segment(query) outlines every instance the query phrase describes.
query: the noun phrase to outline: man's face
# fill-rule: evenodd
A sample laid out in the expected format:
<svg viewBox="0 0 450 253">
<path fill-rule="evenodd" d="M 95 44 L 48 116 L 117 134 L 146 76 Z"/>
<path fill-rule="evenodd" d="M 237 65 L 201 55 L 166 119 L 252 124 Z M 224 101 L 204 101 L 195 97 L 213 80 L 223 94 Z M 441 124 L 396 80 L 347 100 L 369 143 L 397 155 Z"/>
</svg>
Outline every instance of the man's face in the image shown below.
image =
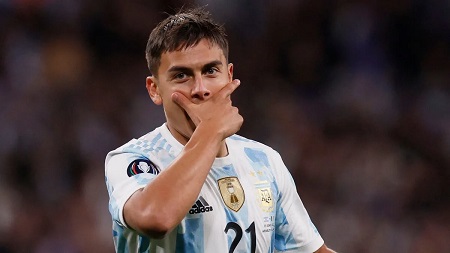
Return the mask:
<svg viewBox="0 0 450 253">
<path fill-rule="evenodd" d="M 232 64 L 228 64 L 221 48 L 204 39 L 195 46 L 177 51 L 162 53 L 157 78 L 154 76 L 147 78 L 147 88 L 154 103 L 163 105 L 169 129 L 176 139 L 183 144 L 187 142 L 195 129 L 195 126 L 185 111 L 179 105 L 172 101 L 171 96 L 174 92 L 179 92 L 196 104 L 205 102 L 228 83 L 232 81 L 233 68 Z"/>
</svg>

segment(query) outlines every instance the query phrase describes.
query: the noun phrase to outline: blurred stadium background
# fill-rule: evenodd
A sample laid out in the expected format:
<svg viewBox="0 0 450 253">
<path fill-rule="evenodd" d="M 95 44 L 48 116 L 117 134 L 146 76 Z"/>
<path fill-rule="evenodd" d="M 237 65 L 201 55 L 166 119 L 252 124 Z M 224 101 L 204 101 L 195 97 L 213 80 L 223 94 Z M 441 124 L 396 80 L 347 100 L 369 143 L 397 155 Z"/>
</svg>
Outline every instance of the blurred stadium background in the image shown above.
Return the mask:
<svg viewBox="0 0 450 253">
<path fill-rule="evenodd" d="M 7 0 L 0 3 L 0 253 L 67 253 L 114 252 L 106 187 L 104 181 L 104 160 L 106 153 L 132 138 L 140 136 L 164 122 L 162 109 L 153 105 L 145 91 L 145 78 L 148 74 L 144 54 L 147 36 L 156 23 L 182 6 L 205 5 L 228 30 L 231 50 L 230 59 L 235 65 L 235 76 L 244 84 L 232 95 L 245 119 L 240 134 L 273 146 L 282 154 L 297 183 L 300 194 L 310 214 L 329 246 L 340 252 L 386 253 L 391 252 L 425 253 L 450 252 L 450 16 L 450 2 L 446 0 L 381 0 L 377 1 L 271 0 L 219 0 L 215 1 L 135 0 L 128 1 L 108 0 Z"/>
</svg>

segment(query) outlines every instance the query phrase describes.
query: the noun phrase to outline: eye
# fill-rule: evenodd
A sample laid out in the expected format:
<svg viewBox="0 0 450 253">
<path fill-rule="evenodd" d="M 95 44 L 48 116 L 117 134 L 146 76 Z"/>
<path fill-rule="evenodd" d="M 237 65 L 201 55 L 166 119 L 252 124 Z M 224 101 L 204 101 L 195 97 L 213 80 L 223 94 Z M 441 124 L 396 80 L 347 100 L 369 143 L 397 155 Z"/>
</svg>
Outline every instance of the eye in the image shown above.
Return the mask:
<svg viewBox="0 0 450 253">
<path fill-rule="evenodd" d="M 187 78 L 187 75 L 185 73 L 181 72 L 179 73 L 178 73 L 174 75 L 174 79 L 182 80 L 183 79 Z"/>
<path fill-rule="evenodd" d="M 210 67 L 212 68 L 207 69 L 205 73 L 208 75 L 212 75 L 216 74 L 217 71 L 218 73 L 218 69 L 214 67 Z"/>
</svg>

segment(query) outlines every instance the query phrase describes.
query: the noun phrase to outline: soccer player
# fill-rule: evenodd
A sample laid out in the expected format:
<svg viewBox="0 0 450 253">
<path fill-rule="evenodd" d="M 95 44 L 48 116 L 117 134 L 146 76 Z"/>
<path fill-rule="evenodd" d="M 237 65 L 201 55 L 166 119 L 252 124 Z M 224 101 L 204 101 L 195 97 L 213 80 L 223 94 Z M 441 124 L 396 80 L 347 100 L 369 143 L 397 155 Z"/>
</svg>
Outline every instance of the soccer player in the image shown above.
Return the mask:
<svg viewBox="0 0 450 253">
<path fill-rule="evenodd" d="M 311 221 L 297 192 L 293 179 L 278 153 L 267 146 L 236 134 L 243 122 L 243 118 L 232 104 L 231 95 L 240 84 L 239 80 L 233 79 L 233 64 L 228 62 L 228 44 L 223 27 L 214 22 L 208 12 L 200 8 L 169 16 L 152 31 L 148 40 L 146 55 L 151 75 L 146 79 L 146 85 L 150 98 L 155 104 L 163 106 L 167 122 L 138 139 L 134 139 L 107 154 L 105 163 L 106 183 L 110 199 L 109 208 L 113 222 L 113 236 L 116 252 L 158 252 L 219 253 L 238 252 L 243 253 L 266 252 L 333 252 L 325 246 L 324 241 Z"/>
</svg>

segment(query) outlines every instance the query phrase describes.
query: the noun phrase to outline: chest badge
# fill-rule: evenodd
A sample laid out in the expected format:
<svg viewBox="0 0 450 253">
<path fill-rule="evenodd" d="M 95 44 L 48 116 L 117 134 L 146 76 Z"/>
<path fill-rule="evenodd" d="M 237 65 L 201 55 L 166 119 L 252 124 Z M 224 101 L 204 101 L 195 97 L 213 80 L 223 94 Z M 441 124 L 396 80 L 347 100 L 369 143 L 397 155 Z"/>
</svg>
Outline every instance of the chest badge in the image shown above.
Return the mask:
<svg viewBox="0 0 450 253">
<path fill-rule="evenodd" d="M 239 211 L 243 204 L 245 200 L 245 196 L 244 191 L 240 182 L 238 178 L 236 177 L 227 177 L 217 180 L 219 188 L 223 201 L 227 207 L 236 212 Z"/>
<path fill-rule="evenodd" d="M 266 212 L 272 212 L 274 207 L 273 202 L 273 198 L 272 193 L 270 187 L 265 187 L 267 188 L 258 188 L 257 191 L 258 198 L 260 202 L 260 206 L 263 211 Z"/>
<path fill-rule="evenodd" d="M 256 198 L 262 211 L 265 212 L 272 212 L 274 209 L 274 197 L 270 183 L 267 181 L 259 181 L 254 183 L 256 190 Z"/>
</svg>

